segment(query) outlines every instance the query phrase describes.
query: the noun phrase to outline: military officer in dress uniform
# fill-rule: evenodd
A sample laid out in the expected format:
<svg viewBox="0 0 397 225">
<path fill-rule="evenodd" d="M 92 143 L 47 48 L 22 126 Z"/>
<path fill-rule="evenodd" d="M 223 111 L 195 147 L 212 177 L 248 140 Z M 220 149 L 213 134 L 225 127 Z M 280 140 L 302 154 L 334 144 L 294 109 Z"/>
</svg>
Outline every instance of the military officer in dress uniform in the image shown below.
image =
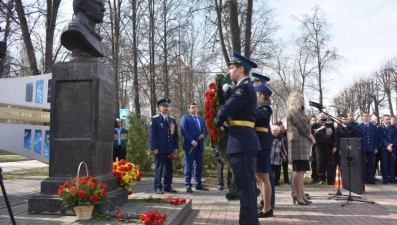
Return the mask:
<svg viewBox="0 0 397 225">
<path fill-rule="evenodd" d="M 272 109 L 268 102 L 269 102 L 269 98 L 272 94 L 272 92 L 266 85 L 260 85 L 255 87 L 257 94 L 258 107 L 257 118 L 255 124 L 255 130 L 259 140 L 261 147 L 261 151 L 258 152 L 257 159 L 257 167 L 256 172 L 257 176 L 260 181 L 260 186 L 262 197 L 264 200 L 263 208 L 258 213 L 259 218 L 265 218 L 273 216 L 273 210 L 271 205 L 272 195 L 272 186 L 270 181 L 270 177 L 273 177 L 271 166 L 271 162 L 270 155 L 272 149 L 273 137 L 272 133 L 270 131 L 270 120 L 272 113 Z"/>
<path fill-rule="evenodd" d="M 172 154 L 178 152 L 178 131 L 176 122 L 175 118 L 168 115 L 169 111 L 169 105 L 171 102 L 171 100 L 167 98 L 158 101 L 157 104 L 160 112 L 161 113 L 152 117 L 150 122 L 149 131 L 150 148 L 155 156 L 155 170 L 154 189 L 157 194 L 163 194 L 163 190 L 167 192 L 175 193 L 177 190 L 172 189 L 173 163 L 173 158 Z M 161 183 L 162 175 L 164 169 L 164 187 Z"/>
<path fill-rule="evenodd" d="M 260 85 L 268 87 L 266 86 L 268 81 L 269 83 L 270 79 L 270 78 L 264 75 L 258 73 L 252 72 L 251 75 L 252 75 L 251 80 L 253 84 L 254 88 Z M 274 208 L 275 204 L 275 190 L 274 177 L 272 176 L 273 172 L 271 165 L 270 166 L 269 170 L 270 168 L 269 174 L 270 174 L 269 178 L 271 186 L 271 208 Z M 269 148 L 271 152 L 271 149 L 273 140 L 273 136 L 270 131 L 269 133 L 271 140 Z M 264 203 L 263 199 L 262 199 L 258 207 L 258 209 L 263 209 L 264 207 Z M 263 160 L 263 156 L 262 154 L 258 154 L 258 160 Z M 259 140 L 261 143 L 261 147 L 263 150 L 264 144 L 263 146 L 262 140 Z M 267 99 L 267 103 L 270 107 L 270 99 Z M 269 124 L 270 122 L 270 115 L 269 117 Z M 271 90 L 269 88 L 269 90 L 271 94 Z M 260 135 L 257 137 L 260 139 Z M 263 214 L 262 212 L 262 216 L 263 218 Z"/>
<path fill-rule="evenodd" d="M 232 94 L 228 100 L 219 110 L 217 116 L 217 127 L 229 126 L 228 139 L 226 153 L 229 157 L 230 164 L 234 174 L 237 188 L 239 192 L 240 207 L 239 224 L 255 225 L 259 224 L 257 209 L 257 201 L 255 180 L 256 164 L 257 160 L 256 155 L 260 149 L 260 144 L 254 129 L 257 111 L 257 100 L 255 90 L 249 78 L 249 72 L 252 68 L 256 68 L 257 64 L 244 57 L 235 51 L 233 51 L 233 56 L 229 64 L 229 72 L 233 81 L 237 82 Z"/>
<path fill-rule="evenodd" d="M 368 113 L 364 112 L 362 115 L 362 123 L 356 126 L 359 130 L 357 135 L 361 140 L 361 147 L 363 155 L 363 171 L 364 183 L 371 184 L 376 184 L 374 178 L 373 174 L 375 169 L 375 155 L 377 152 L 378 144 L 377 131 L 377 127 L 371 123 Z"/>
<path fill-rule="evenodd" d="M 394 171 L 395 163 L 395 159 L 393 156 L 397 155 L 396 154 L 397 138 L 397 130 L 395 126 L 391 125 L 390 115 L 383 115 L 383 121 L 384 125 L 380 126 L 378 129 L 381 159 L 381 175 L 382 173 L 383 184 L 395 183 L 395 169 Z"/>
</svg>

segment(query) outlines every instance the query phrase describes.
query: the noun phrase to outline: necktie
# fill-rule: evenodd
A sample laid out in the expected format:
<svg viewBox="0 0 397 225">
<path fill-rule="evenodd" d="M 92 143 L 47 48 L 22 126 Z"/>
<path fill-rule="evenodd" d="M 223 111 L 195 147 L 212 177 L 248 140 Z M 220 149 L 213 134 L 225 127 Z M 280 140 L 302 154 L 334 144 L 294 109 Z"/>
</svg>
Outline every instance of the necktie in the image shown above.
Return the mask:
<svg viewBox="0 0 397 225">
<path fill-rule="evenodd" d="M 164 116 L 165 121 L 167 124 L 168 126 L 168 117 L 166 116 Z"/>
<path fill-rule="evenodd" d="M 200 126 L 199 122 L 196 115 L 195 117 L 194 115 L 194 120 L 197 128 L 200 132 Z"/>
</svg>

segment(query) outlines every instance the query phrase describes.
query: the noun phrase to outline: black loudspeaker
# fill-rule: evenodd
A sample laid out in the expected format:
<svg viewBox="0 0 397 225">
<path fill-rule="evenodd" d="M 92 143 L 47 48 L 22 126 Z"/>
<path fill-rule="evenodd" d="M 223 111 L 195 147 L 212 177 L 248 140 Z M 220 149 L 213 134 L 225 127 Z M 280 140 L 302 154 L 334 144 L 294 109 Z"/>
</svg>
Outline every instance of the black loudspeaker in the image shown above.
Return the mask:
<svg viewBox="0 0 397 225">
<path fill-rule="evenodd" d="M 342 176 L 343 188 L 352 192 L 359 194 L 363 193 L 364 189 L 363 176 L 363 164 L 361 146 L 361 138 L 340 138 L 341 162 L 341 172 Z"/>
<path fill-rule="evenodd" d="M 5 57 L 6 51 L 6 43 L 2 41 L 0 41 L 0 57 L 1 59 L 4 55 Z"/>
</svg>

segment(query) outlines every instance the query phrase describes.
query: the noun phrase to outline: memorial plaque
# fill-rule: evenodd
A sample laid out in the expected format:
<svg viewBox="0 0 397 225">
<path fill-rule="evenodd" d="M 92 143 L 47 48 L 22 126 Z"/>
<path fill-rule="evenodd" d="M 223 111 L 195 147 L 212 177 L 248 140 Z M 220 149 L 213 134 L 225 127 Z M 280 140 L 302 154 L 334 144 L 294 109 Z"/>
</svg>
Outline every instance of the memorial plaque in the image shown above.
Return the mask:
<svg viewBox="0 0 397 225">
<path fill-rule="evenodd" d="M 91 125 L 92 112 L 93 108 L 91 95 L 92 89 L 92 81 L 86 81 L 60 81 L 56 83 L 56 97 L 55 95 L 56 103 L 53 112 L 58 114 L 55 118 L 53 130 L 54 138 L 93 138 L 93 133 L 94 129 Z"/>
</svg>

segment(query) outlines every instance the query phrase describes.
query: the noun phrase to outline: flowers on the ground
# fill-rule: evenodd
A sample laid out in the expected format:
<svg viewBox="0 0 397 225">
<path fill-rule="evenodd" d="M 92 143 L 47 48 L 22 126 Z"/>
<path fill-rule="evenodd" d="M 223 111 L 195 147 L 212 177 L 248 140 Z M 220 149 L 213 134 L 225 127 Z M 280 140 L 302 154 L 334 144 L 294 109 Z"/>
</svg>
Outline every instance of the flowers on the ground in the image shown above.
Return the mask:
<svg viewBox="0 0 397 225">
<path fill-rule="evenodd" d="M 118 222 L 139 224 L 152 225 L 162 225 L 166 219 L 167 217 L 166 213 L 159 213 L 157 210 L 153 211 L 145 211 L 140 213 L 136 212 L 130 213 L 123 213 L 120 208 L 116 208 L 114 212 L 110 212 L 105 214 L 95 215 L 95 218 L 98 219 L 103 220 L 116 219 Z"/>
<path fill-rule="evenodd" d="M 69 208 L 81 205 L 93 205 L 93 204 L 105 201 L 107 197 L 107 193 L 106 190 L 109 186 L 105 183 L 99 182 L 96 177 L 84 176 L 80 178 L 75 178 L 70 181 L 65 181 L 63 185 L 58 188 L 58 195 L 62 198 L 61 203 L 64 207 Z"/>
<path fill-rule="evenodd" d="M 140 168 L 129 162 L 123 159 L 120 160 L 113 163 L 113 173 L 117 178 L 119 182 L 119 187 L 127 189 L 129 195 L 133 193 L 132 192 L 131 184 L 141 180 L 142 174 Z"/>
<path fill-rule="evenodd" d="M 172 205 L 174 205 L 185 204 L 186 202 L 186 198 L 175 198 L 171 196 L 169 196 L 163 199 L 161 198 L 152 198 L 152 196 L 151 196 L 146 200 L 149 202 L 159 202 L 168 203 Z"/>
</svg>

